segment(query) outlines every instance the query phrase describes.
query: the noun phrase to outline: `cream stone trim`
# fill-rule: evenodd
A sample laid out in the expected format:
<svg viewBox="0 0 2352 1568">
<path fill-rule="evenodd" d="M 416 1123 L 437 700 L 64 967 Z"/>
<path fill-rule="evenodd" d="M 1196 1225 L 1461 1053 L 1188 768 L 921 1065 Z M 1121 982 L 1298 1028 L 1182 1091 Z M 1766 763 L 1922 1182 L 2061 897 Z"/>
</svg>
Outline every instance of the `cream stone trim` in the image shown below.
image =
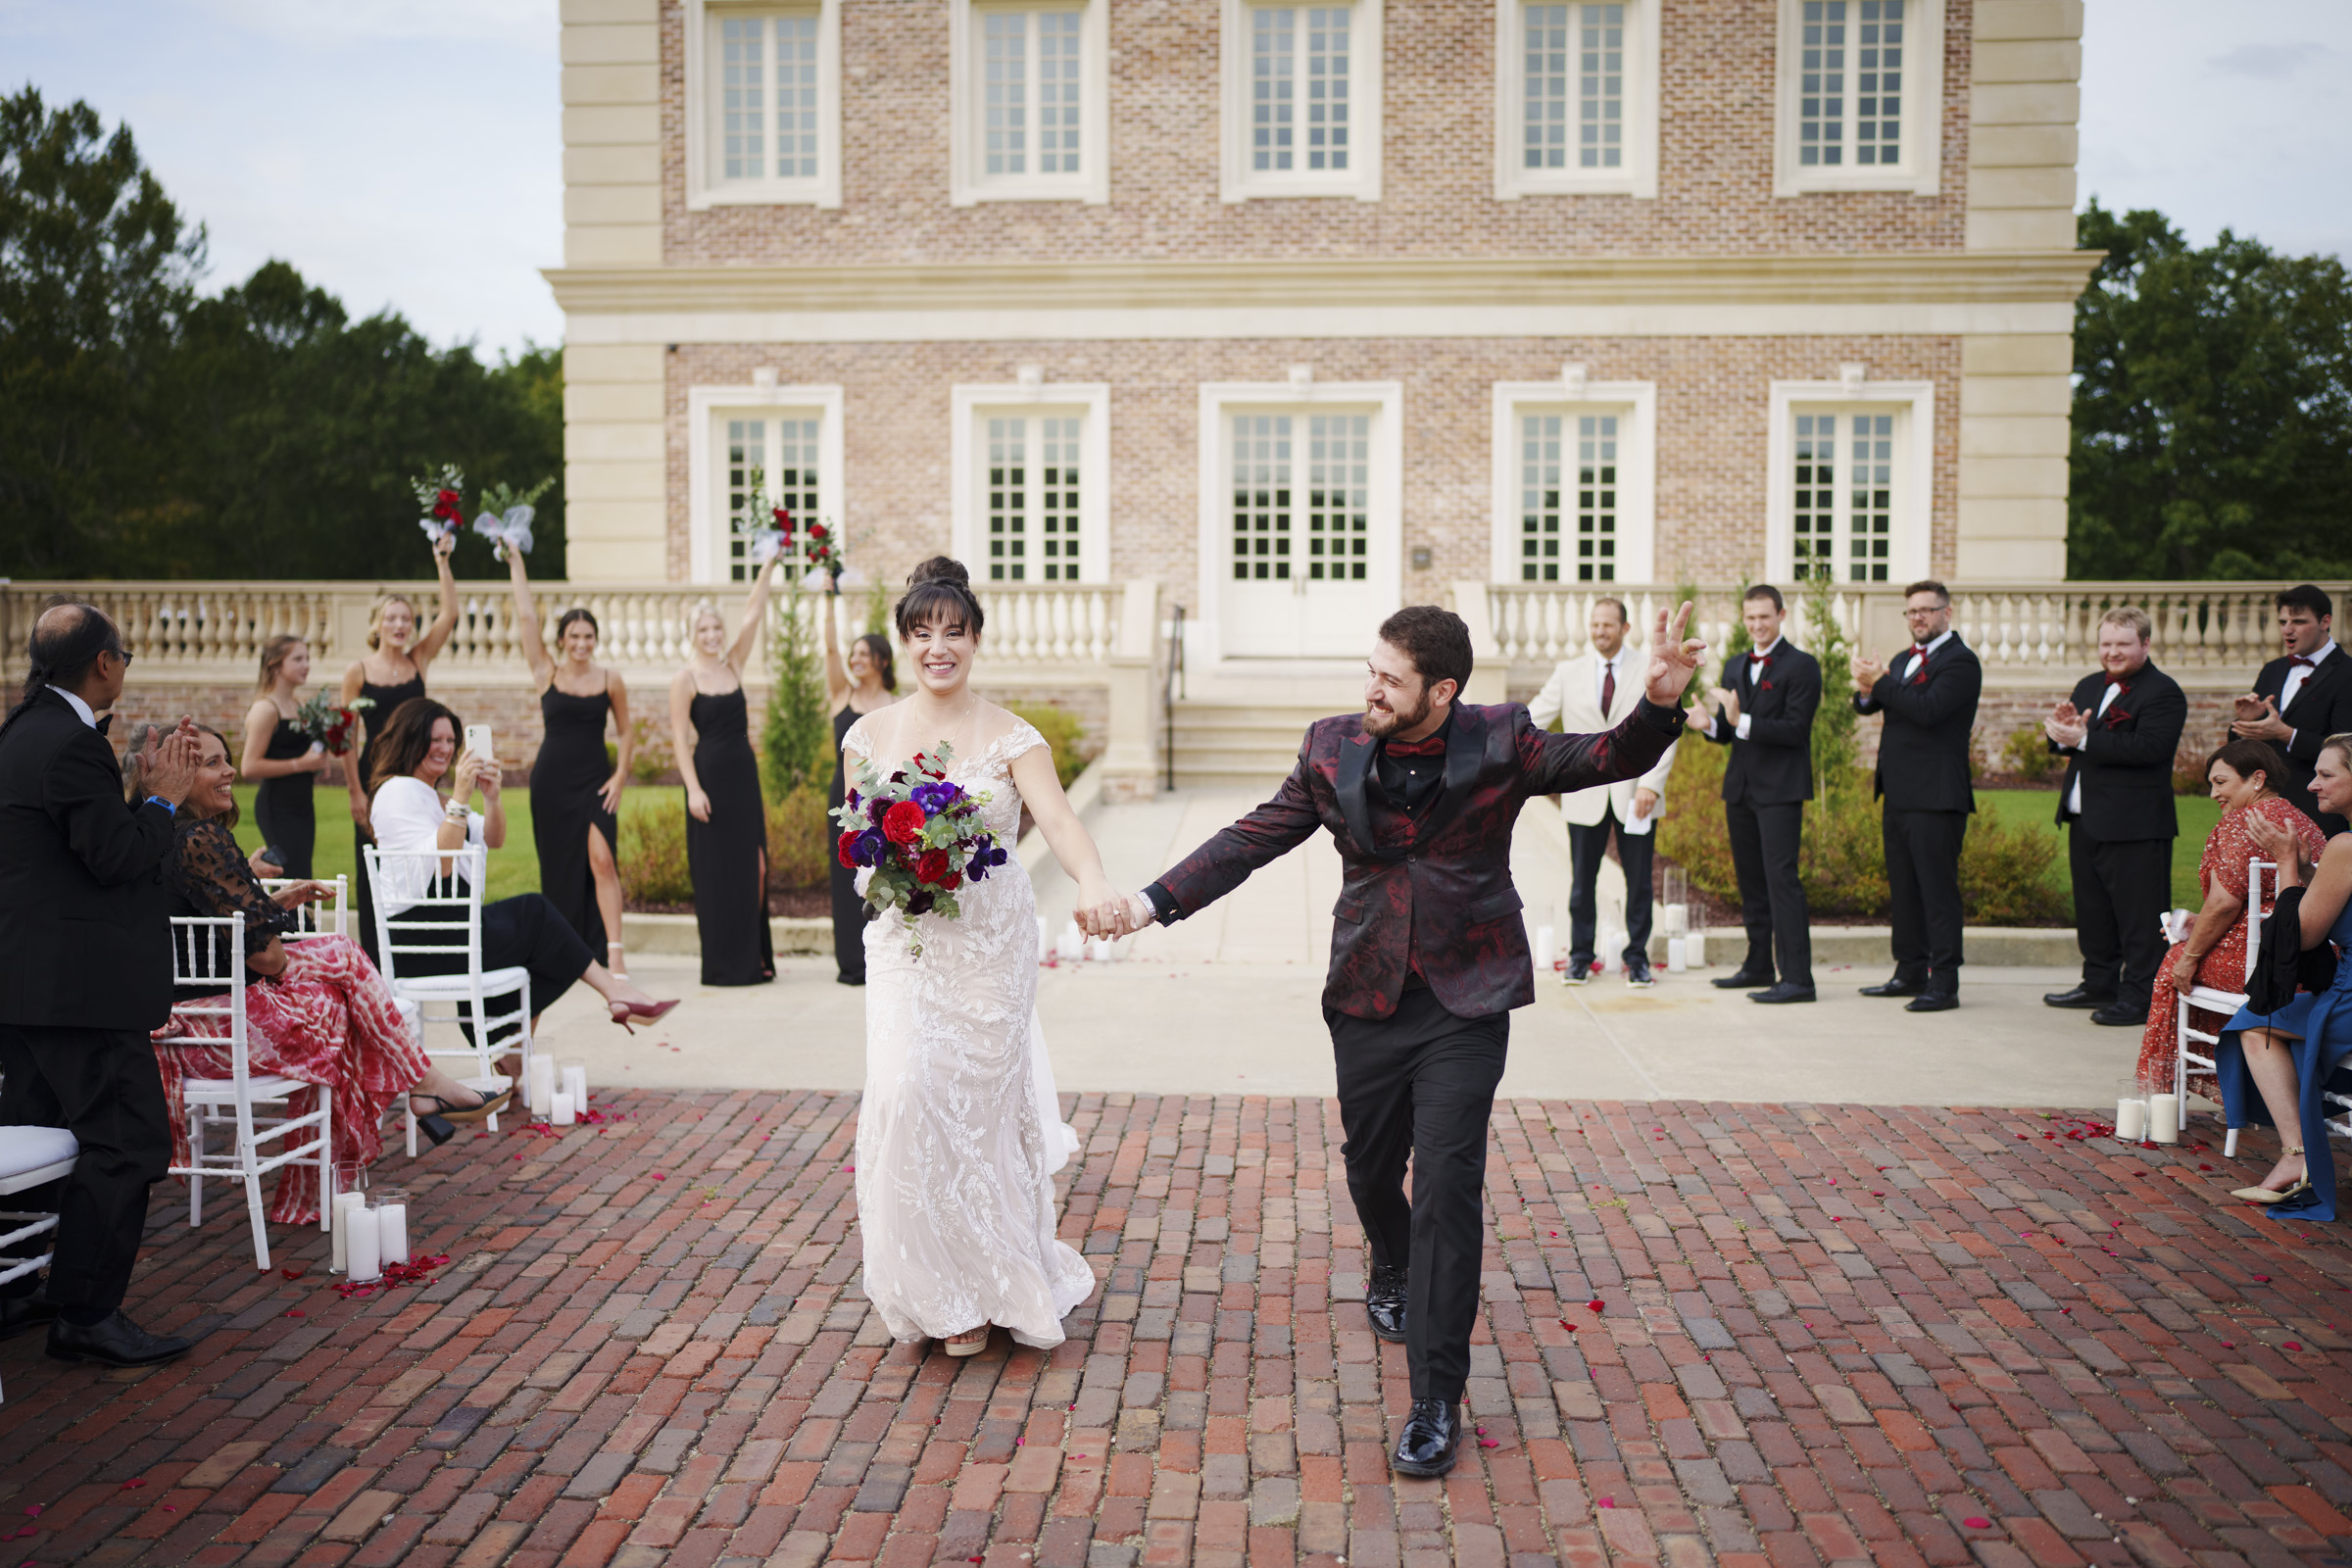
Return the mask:
<svg viewBox="0 0 2352 1568">
<path fill-rule="evenodd" d="M 1109 0 L 950 0 L 951 113 L 950 143 L 951 206 L 966 206 L 985 201 L 1073 200 L 1102 205 L 1109 200 L 1108 66 Z M 1081 14 L 1081 170 L 1077 175 L 990 176 L 984 172 L 985 151 L 980 90 L 982 29 L 975 23 L 974 13 L 991 10 L 1074 11 Z M 1035 158 L 1035 107 L 1032 103 L 1030 157 Z"/>
<path fill-rule="evenodd" d="M 1888 581 L 1898 583 L 1928 575 L 1932 536 L 1936 443 L 1934 382 L 1870 381 L 1866 375 L 1859 380 L 1773 381 L 1769 386 L 1766 489 L 1766 573 L 1772 580 L 1793 579 L 1793 500 L 1788 480 L 1793 461 L 1793 415 L 1799 405 L 1849 408 L 1855 405 L 1899 404 L 1904 416 L 1898 438 L 1903 448 L 1898 485 L 1901 492 L 1898 533 L 1891 545 Z"/>
<path fill-rule="evenodd" d="M 1494 384 L 1492 398 L 1493 451 L 1491 513 L 1493 580 L 1499 583 L 1521 583 L 1518 420 L 1528 413 L 1557 412 L 1570 416 L 1589 414 L 1614 414 L 1620 416 L 1617 582 L 1650 582 L 1654 570 L 1657 399 L 1655 382 L 1585 381 L 1571 377 L 1549 382 L 1502 382 Z M 1563 555 L 1561 586 L 1576 587 L 1575 557 Z"/>
<path fill-rule="evenodd" d="M 1230 412 L 1254 406 L 1283 411 L 1307 409 L 1333 413 L 1354 408 L 1372 413 L 1369 517 L 1370 553 L 1367 581 L 1384 615 L 1402 604 L 1401 492 L 1403 403 L 1402 382 L 1319 382 L 1303 365 L 1285 382 L 1205 382 L 1199 387 L 1198 419 L 1199 465 L 1197 556 L 1200 620 L 1187 635 L 1186 649 L 1207 660 L 1206 676 L 1214 677 L 1223 653 L 1223 572 L 1231 559 L 1224 507 L 1230 483 L 1230 464 L 1223 422 Z"/>
<path fill-rule="evenodd" d="M 695 385 L 688 389 L 688 486 L 691 582 L 715 584 L 720 553 L 714 547 L 731 525 L 724 513 L 716 469 L 716 420 L 730 414 L 770 416 L 791 414 L 814 414 L 819 419 L 819 513 L 843 530 L 849 526 L 843 471 L 844 446 L 844 389 L 840 384 L 777 385 Z"/>
<path fill-rule="evenodd" d="M 1083 418 L 1080 498 L 1081 583 L 1096 584 L 1109 581 L 1109 439 L 1110 386 L 1106 383 L 1039 382 L 1034 383 L 956 384 L 951 392 L 951 554 L 971 566 L 976 582 L 986 578 L 986 563 L 981 521 L 978 420 L 991 415 L 1081 415 Z"/>
<path fill-rule="evenodd" d="M 1337 197 L 1373 201 L 1381 199 L 1384 129 L 1384 0 L 1346 0 L 1351 11 L 1349 73 L 1350 134 L 1349 169 L 1344 172 L 1258 173 L 1250 169 L 1250 0 L 1220 0 L 1220 100 L 1219 117 L 1221 199 L 1229 203 L 1267 198 Z M 1299 102 L 1298 124 L 1303 129 L 1304 104 Z"/>
<path fill-rule="evenodd" d="M 1529 171 L 1524 167 L 1525 18 L 1528 0 L 1495 0 L 1495 194 L 1498 201 L 1556 194 L 1616 194 L 1654 200 L 1658 190 L 1657 167 L 1660 57 L 1657 0 L 1626 0 L 1623 88 L 1624 158 L 1617 171 Z M 1569 0 L 1572 14 L 1583 0 Z"/>
<path fill-rule="evenodd" d="M 686 206 L 690 211 L 736 205 L 811 205 L 822 209 L 842 206 L 841 54 L 840 0 L 760 0 L 756 3 L 737 3 L 733 0 L 684 0 L 685 101 L 684 107 Z M 716 112 L 710 66 L 710 20 L 729 12 L 806 14 L 817 15 L 818 130 L 818 172 L 814 178 L 723 182 L 710 176 L 712 118 Z"/>
<path fill-rule="evenodd" d="M 1903 161 L 1895 167 L 1806 168 L 1799 163 L 1798 120 L 1803 0 L 1778 0 L 1774 196 L 1784 198 L 1828 191 L 1902 191 L 1922 196 L 1939 195 L 1943 115 L 1943 54 L 1947 24 L 1943 0 L 1906 0 L 1901 111 Z M 1852 44 L 1849 31 L 1847 72 L 1850 84 Z M 1850 117 L 1853 95 L 1849 84 L 1845 97 Z M 1844 143 L 1850 154 L 1853 144 L 1850 132 Z"/>
</svg>

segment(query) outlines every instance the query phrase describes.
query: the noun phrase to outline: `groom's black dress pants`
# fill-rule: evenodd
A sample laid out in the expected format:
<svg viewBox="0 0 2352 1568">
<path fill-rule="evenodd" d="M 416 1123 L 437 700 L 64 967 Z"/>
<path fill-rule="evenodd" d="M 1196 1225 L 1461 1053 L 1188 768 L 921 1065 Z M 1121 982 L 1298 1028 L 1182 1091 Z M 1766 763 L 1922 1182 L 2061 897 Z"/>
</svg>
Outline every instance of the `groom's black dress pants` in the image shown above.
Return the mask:
<svg viewBox="0 0 2352 1568">
<path fill-rule="evenodd" d="M 1386 1020 L 1366 1020 L 1325 1009 L 1334 1044 L 1348 1183 L 1375 1265 L 1409 1267 L 1406 1344 L 1412 1397 L 1460 1401 L 1466 1390 L 1470 1340 L 1478 1309 L 1484 1235 L 1483 1186 L 1489 1119 L 1507 1052 L 1509 1013 L 1463 1019 L 1448 1012 L 1425 986 L 1404 990 L 1396 1013 Z M 1414 1190 L 1409 1203 L 1403 1189 L 1409 1155 Z"/>
<path fill-rule="evenodd" d="M 57 1231 L 18 1245 L 17 1255 L 33 1256 L 55 1244 L 47 1280 L 46 1298 L 63 1307 L 115 1308 L 124 1299 L 143 1234 L 150 1184 L 166 1175 L 172 1149 L 167 1107 L 153 1047 L 144 1032 L 0 1024 L 0 1125 L 66 1126 L 81 1146 L 74 1169 L 65 1178 L 0 1200 L 0 1209 L 58 1213 Z M 30 1275 L 0 1289 L 0 1294 L 27 1294 L 34 1284 Z"/>
</svg>

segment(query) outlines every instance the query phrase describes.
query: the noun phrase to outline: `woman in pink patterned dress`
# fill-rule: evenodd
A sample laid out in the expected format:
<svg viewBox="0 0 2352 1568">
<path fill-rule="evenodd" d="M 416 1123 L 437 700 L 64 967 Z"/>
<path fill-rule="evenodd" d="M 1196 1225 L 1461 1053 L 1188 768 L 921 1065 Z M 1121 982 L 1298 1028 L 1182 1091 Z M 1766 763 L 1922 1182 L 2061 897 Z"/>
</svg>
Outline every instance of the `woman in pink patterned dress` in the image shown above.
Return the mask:
<svg viewBox="0 0 2352 1568">
<path fill-rule="evenodd" d="M 297 928 L 296 909 L 329 890 L 323 883 L 305 883 L 273 896 L 262 887 L 234 837 L 236 772 L 220 735 L 204 730 L 198 782 L 177 812 L 177 841 L 164 869 L 175 916 L 242 915 L 246 921 L 248 1056 L 250 1072 L 293 1078 L 312 1086 L 291 1097 L 292 1114 L 308 1114 L 322 1087 L 334 1096 L 330 1156 L 335 1163 L 372 1163 L 382 1152 L 380 1124 L 386 1108 L 405 1092 L 435 1145 L 452 1136 L 452 1122 L 480 1120 L 505 1102 L 506 1095 L 486 1099 L 440 1073 L 412 1039 L 385 981 L 355 941 L 336 935 L 312 936 L 288 946 L 281 938 Z M 182 1085 L 186 1079 L 226 1079 L 234 1070 L 229 1047 L 202 1043 L 228 1034 L 225 1017 L 174 1018 L 175 1035 L 156 1042 L 172 1127 L 174 1164 L 188 1163 L 189 1148 Z M 315 1166 L 292 1164 L 280 1167 L 267 1215 L 278 1223 L 315 1223 L 318 1216 L 318 1177 Z M 177 1003 L 223 1005 L 227 998 L 182 987 Z M 141 789 L 134 737 L 127 787 Z"/>
<path fill-rule="evenodd" d="M 2172 1093 L 2178 1056 L 2178 997 L 2197 983 L 2232 993 L 2243 987 L 2249 861 L 2262 857 L 2248 829 L 2257 812 L 2291 832 L 2305 846 L 2307 859 L 2315 863 L 2325 849 L 2325 838 L 2310 818 L 2273 792 L 2272 780 L 2285 777 L 2284 762 L 2267 742 L 2238 740 L 2222 747 L 2208 759 L 2207 776 L 2212 796 L 2224 810 L 2205 846 L 2198 872 L 2204 902 L 2186 938 L 2173 945 L 2157 974 L 2136 1073 L 2139 1083 L 2157 1092 Z M 2208 1034 L 2218 1031 L 2229 1015 L 2192 1008 L 2191 1023 Z M 2211 1075 L 2200 1073 L 2189 1080 L 2193 1091 L 2218 1101 L 2219 1091 Z M 2276 880 L 2267 872 L 2259 895 L 2266 915 L 2276 898 Z"/>
</svg>

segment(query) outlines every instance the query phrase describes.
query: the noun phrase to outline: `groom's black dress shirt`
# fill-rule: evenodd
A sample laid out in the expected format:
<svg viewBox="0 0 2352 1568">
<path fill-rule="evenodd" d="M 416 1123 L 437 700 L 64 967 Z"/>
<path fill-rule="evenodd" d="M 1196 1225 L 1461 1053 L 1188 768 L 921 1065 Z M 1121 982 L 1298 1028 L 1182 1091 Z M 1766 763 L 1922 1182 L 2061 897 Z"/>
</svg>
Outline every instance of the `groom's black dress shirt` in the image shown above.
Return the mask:
<svg viewBox="0 0 2352 1568">
<path fill-rule="evenodd" d="M 1453 710 L 1449 706 L 1446 718 L 1438 731 L 1412 746 L 1422 755 L 1396 755 L 1389 741 L 1382 741 L 1374 775 L 1384 795 L 1409 817 L 1419 817 L 1442 790 L 1445 767 L 1445 753 L 1453 725 Z"/>
</svg>

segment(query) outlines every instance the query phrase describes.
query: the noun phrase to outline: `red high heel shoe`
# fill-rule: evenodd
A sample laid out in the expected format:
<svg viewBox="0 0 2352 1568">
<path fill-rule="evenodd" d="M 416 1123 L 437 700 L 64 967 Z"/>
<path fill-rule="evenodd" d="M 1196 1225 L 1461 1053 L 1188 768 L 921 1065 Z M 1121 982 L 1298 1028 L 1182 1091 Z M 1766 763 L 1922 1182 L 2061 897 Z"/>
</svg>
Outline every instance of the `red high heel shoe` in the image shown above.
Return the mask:
<svg viewBox="0 0 2352 1568">
<path fill-rule="evenodd" d="M 608 1004 L 612 1021 L 633 1034 L 632 1020 L 658 1021 L 678 1005 L 681 999 L 671 999 L 652 1004 L 639 1004 L 611 1001 Z"/>
</svg>

